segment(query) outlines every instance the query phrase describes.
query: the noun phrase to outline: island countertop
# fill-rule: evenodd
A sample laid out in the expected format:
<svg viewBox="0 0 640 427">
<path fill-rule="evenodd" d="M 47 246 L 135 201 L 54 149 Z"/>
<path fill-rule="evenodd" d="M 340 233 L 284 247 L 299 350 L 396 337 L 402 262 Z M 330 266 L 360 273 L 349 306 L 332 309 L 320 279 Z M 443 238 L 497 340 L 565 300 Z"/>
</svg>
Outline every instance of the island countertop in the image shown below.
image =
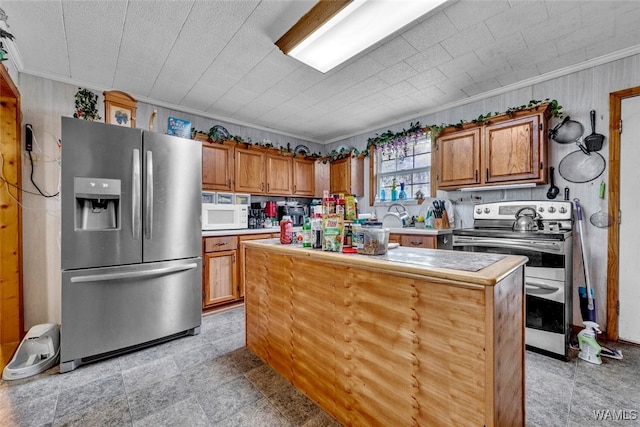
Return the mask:
<svg viewBox="0 0 640 427">
<path fill-rule="evenodd" d="M 403 247 L 388 250 L 384 255 L 345 254 L 280 244 L 278 239 L 242 241 L 240 249 L 245 280 L 246 339 L 247 347 L 343 425 L 380 425 L 397 426 L 424 425 L 525 426 L 524 385 L 524 265 L 527 257 Z"/>
<path fill-rule="evenodd" d="M 278 239 L 261 240 L 241 242 L 245 246 L 268 246 L 274 251 L 286 254 L 309 257 L 314 259 L 325 260 L 338 264 L 421 276 L 459 281 L 484 286 L 493 286 L 516 269 L 527 262 L 527 257 L 519 256 L 454 251 L 405 247 L 401 246 L 393 249 L 388 249 L 386 254 L 380 255 L 347 254 L 316 249 L 304 248 L 299 245 L 281 245 Z"/>
</svg>

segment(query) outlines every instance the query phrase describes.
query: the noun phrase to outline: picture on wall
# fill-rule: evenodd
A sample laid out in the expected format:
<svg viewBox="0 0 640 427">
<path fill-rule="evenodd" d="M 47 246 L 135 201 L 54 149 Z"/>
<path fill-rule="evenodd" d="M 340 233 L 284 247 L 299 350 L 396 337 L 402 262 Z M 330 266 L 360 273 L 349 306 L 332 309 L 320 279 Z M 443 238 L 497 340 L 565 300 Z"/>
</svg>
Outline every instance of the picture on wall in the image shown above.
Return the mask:
<svg viewBox="0 0 640 427">
<path fill-rule="evenodd" d="M 134 128 L 136 125 L 136 117 L 137 101 L 124 92 L 118 91 L 110 91 L 108 92 L 104 92 L 105 112 L 105 122 L 109 124 Z"/>
</svg>

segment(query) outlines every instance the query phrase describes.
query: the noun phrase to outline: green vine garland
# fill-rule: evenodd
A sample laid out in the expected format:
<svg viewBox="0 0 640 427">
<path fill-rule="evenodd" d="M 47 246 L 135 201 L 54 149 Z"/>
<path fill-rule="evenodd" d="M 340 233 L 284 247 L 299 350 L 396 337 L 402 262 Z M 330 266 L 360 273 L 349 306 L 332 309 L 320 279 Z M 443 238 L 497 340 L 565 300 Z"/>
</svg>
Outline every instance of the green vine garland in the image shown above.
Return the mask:
<svg viewBox="0 0 640 427">
<path fill-rule="evenodd" d="M 432 132 L 432 137 L 436 137 L 443 129 L 452 127 L 459 129 L 469 123 L 481 125 L 490 125 L 492 118 L 502 114 L 506 114 L 512 117 L 518 112 L 537 109 L 544 104 L 549 104 L 550 113 L 555 119 L 563 116 L 562 107 L 556 99 L 552 100 L 548 98 L 543 100 L 532 100 L 525 104 L 515 107 L 508 108 L 505 113 L 495 112 L 489 112 L 469 121 L 461 120 L 454 124 L 429 125 L 422 127 L 419 121 L 411 123 L 408 129 L 397 132 L 387 131 L 381 134 L 377 134 L 367 140 L 367 145 L 365 151 L 360 151 L 354 148 L 349 149 L 344 147 L 339 150 L 333 150 L 324 156 L 321 152 L 308 154 L 292 153 L 298 157 L 313 158 L 324 163 L 350 157 L 364 156 L 368 157 L 372 148 L 377 151 L 382 150 L 383 154 L 390 155 L 399 151 L 400 155 L 407 152 L 407 143 L 421 137 L 427 131 Z M 208 132 L 192 130 L 193 139 L 196 133 L 208 135 L 211 140 L 221 144 L 228 139 L 245 144 L 247 148 L 252 145 L 276 149 L 270 142 L 261 142 L 253 143 L 250 138 L 246 142 L 242 137 L 230 135 L 226 138 L 218 138 L 214 139 L 213 128 Z M 288 142 L 286 147 L 280 147 L 279 150 L 283 152 L 294 152 Z"/>
</svg>

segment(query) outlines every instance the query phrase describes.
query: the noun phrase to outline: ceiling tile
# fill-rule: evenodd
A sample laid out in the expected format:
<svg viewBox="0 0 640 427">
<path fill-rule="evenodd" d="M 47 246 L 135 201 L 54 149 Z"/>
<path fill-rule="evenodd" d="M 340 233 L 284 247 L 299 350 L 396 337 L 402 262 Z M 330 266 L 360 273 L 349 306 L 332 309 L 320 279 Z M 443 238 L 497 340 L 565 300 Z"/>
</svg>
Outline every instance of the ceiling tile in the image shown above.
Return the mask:
<svg viewBox="0 0 640 427">
<path fill-rule="evenodd" d="M 474 96 L 484 92 L 487 92 L 501 87 L 501 85 L 496 78 L 492 78 L 494 79 L 489 79 L 482 82 L 476 83 L 462 88 L 462 91 L 469 96 Z"/>
<path fill-rule="evenodd" d="M 441 71 L 436 68 L 433 68 L 429 70 L 408 79 L 406 81 L 418 89 L 423 89 L 434 85 L 435 84 L 446 80 L 448 78 Z"/>
<path fill-rule="evenodd" d="M 582 25 L 582 21 L 579 14 L 572 9 L 564 13 L 551 14 L 548 20 L 539 23 L 522 32 L 522 36 L 526 42 L 527 46 L 536 46 L 545 43 L 551 43 L 555 40 L 565 35 L 573 32 L 579 29 Z M 557 3 L 570 3 L 568 2 L 554 2 Z"/>
<path fill-rule="evenodd" d="M 472 0 L 462 0 L 455 3 L 443 11 L 458 30 L 464 30 L 475 26 L 479 23 L 500 13 L 501 12 L 510 8 L 509 2 L 502 0 L 486 0 L 482 1 Z"/>
<path fill-rule="evenodd" d="M 443 12 L 439 12 L 400 35 L 419 51 L 422 51 L 447 38 L 455 34 L 457 30 L 450 20 Z"/>
<path fill-rule="evenodd" d="M 407 94 L 413 93 L 417 91 L 416 87 L 409 83 L 404 81 L 402 81 L 397 83 L 382 90 L 382 93 L 386 95 L 391 99 L 404 98 Z"/>
<path fill-rule="evenodd" d="M 379 47 L 368 54 L 372 58 L 384 66 L 388 67 L 408 57 L 415 55 L 418 51 L 418 50 L 401 37 L 397 37 Z"/>
<path fill-rule="evenodd" d="M 440 43 L 445 50 L 453 57 L 456 57 L 472 51 L 485 45 L 494 42 L 494 38 L 484 23 L 460 32 L 455 35 L 444 40 Z"/>
<path fill-rule="evenodd" d="M 536 65 L 539 73 L 542 74 L 566 67 L 580 63 L 587 60 L 587 56 L 585 48 L 579 48 L 574 51 L 564 55 L 546 60 L 546 61 L 537 62 Z"/>
<path fill-rule="evenodd" d="M 182 105 L 196 110 L 207 111 L 209 107 L 227 91 L 227 87 L 209 85 L 198 81 L 185 97 L 180 104 Z"/>
<path fill-rule="evenodd" d="M 628 16 L 629 12 L 636 11 L 640 8 L 640 2 L 636 1 L 586 1 L 579 4 L 581 20 L 584 26 L 597 25 L 610 18 L 621 17 Z M 638 24 L 637 19 L 634 23 Z"/>
<path fill-rule="evenodd" d="M 594 24 L 580 29 L 564 36 L 556 41 L 557 50 L 558 54 L 563 55 L 574 51 L 579 48 L 585 48 L 598 41 L 603 41 L 612 38 L 614 35 L 614 21 L 612 17 L 598 24 Z"/>
<path fill-rule="evenodd" d="M 376 76 L 389 84 L 394 84 L 400 82 L 409 78 L 417 74 L 416 70 L 405 62 L 400 62 L 378 73 Z"/>
<path fill-rule="evenodd" d="M 517 69 L 529 66 L 533 68 L 533 64 L 553 58 L 557 57 L 559 55 L 554 45 L 545 44 L 531 47 L 510 55 L 506 58 L 513 68 Z"/>
<path fill-rule="evenodd" d="M 507 85 L 516 83 L 520 81 L 535 77 L 539 75 L 536 67 L 532 67 L 530 63 L 522 68 L 516 69 L 513 71 L 497 76 L 496 79 L 500 82 L 502 86 L 507 86 Z"/>
<path fill-rule="evenodd" d="M 497 61 L 495 64 L 485 65 L 475 67 L 471 69 L 467 69 L 467 74 L 476 82 L 481 82 L 490 78 L 507 73 L 513 71 L 511 65 L 507 62 L 503 62 Z"/>
<path fill-rule="evenodd" d="M 516 33 L 523 32 L 527 32 L 529 28 L 548 19 L 547 10 L 543 1 L 510 1 L 511 8 L 507 9 L 500 13 L 486 20 L 485 22 L 490 31 L 495 38 L 504 38 Z"/>
<path fill-rule="evenodd" d="M 518 52 L 527 49 L 527 44 L 520 33 L 518 33 L 503 39 L 497 40 L 494 42 L 486 44 L 475 50 L 476 55 L 481 59 L 483 63 L 489 65 L 505 61 L 505 57 L 513 52 Z"/>
<path fill-rule="evenodd" d="M 409 58 L 405 59 L 405 62 L 419 72 L 424 72 L 445 62 L 449 61 L 454 58 L 439 44 L 431 47 Z"/>
<path fill-rule="evenodd" d="M 449 77 L 457 75 L 461 73 L 475 68 L 484 66 L 483 62 L 481 61 L 475 53 L 471 52 L 456 58 L 451 61 L 441 64 L 437 67 L 445 76 Z"/>
</svg>

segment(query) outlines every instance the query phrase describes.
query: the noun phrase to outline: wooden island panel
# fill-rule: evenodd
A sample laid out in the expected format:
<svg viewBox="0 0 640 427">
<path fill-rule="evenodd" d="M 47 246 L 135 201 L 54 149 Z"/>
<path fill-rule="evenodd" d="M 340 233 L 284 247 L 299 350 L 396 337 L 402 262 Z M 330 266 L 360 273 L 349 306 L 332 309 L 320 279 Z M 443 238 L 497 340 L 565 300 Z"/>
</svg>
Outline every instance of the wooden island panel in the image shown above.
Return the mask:
<svg viewBox="0 0 640 427">
<path fill-rule="evenodd" d="M 522 266 L 501 277 L 494 287 L 380 269 L 367 265 L 332 260 L 313 251 L 284 252 L 251 242 L 242 248 L 246 271 L 247 346 L 301 391 L 345 426 L 373 425 L 462 425 L 511 426 L 524 425 L 524 343 Z"/>
</svg>

